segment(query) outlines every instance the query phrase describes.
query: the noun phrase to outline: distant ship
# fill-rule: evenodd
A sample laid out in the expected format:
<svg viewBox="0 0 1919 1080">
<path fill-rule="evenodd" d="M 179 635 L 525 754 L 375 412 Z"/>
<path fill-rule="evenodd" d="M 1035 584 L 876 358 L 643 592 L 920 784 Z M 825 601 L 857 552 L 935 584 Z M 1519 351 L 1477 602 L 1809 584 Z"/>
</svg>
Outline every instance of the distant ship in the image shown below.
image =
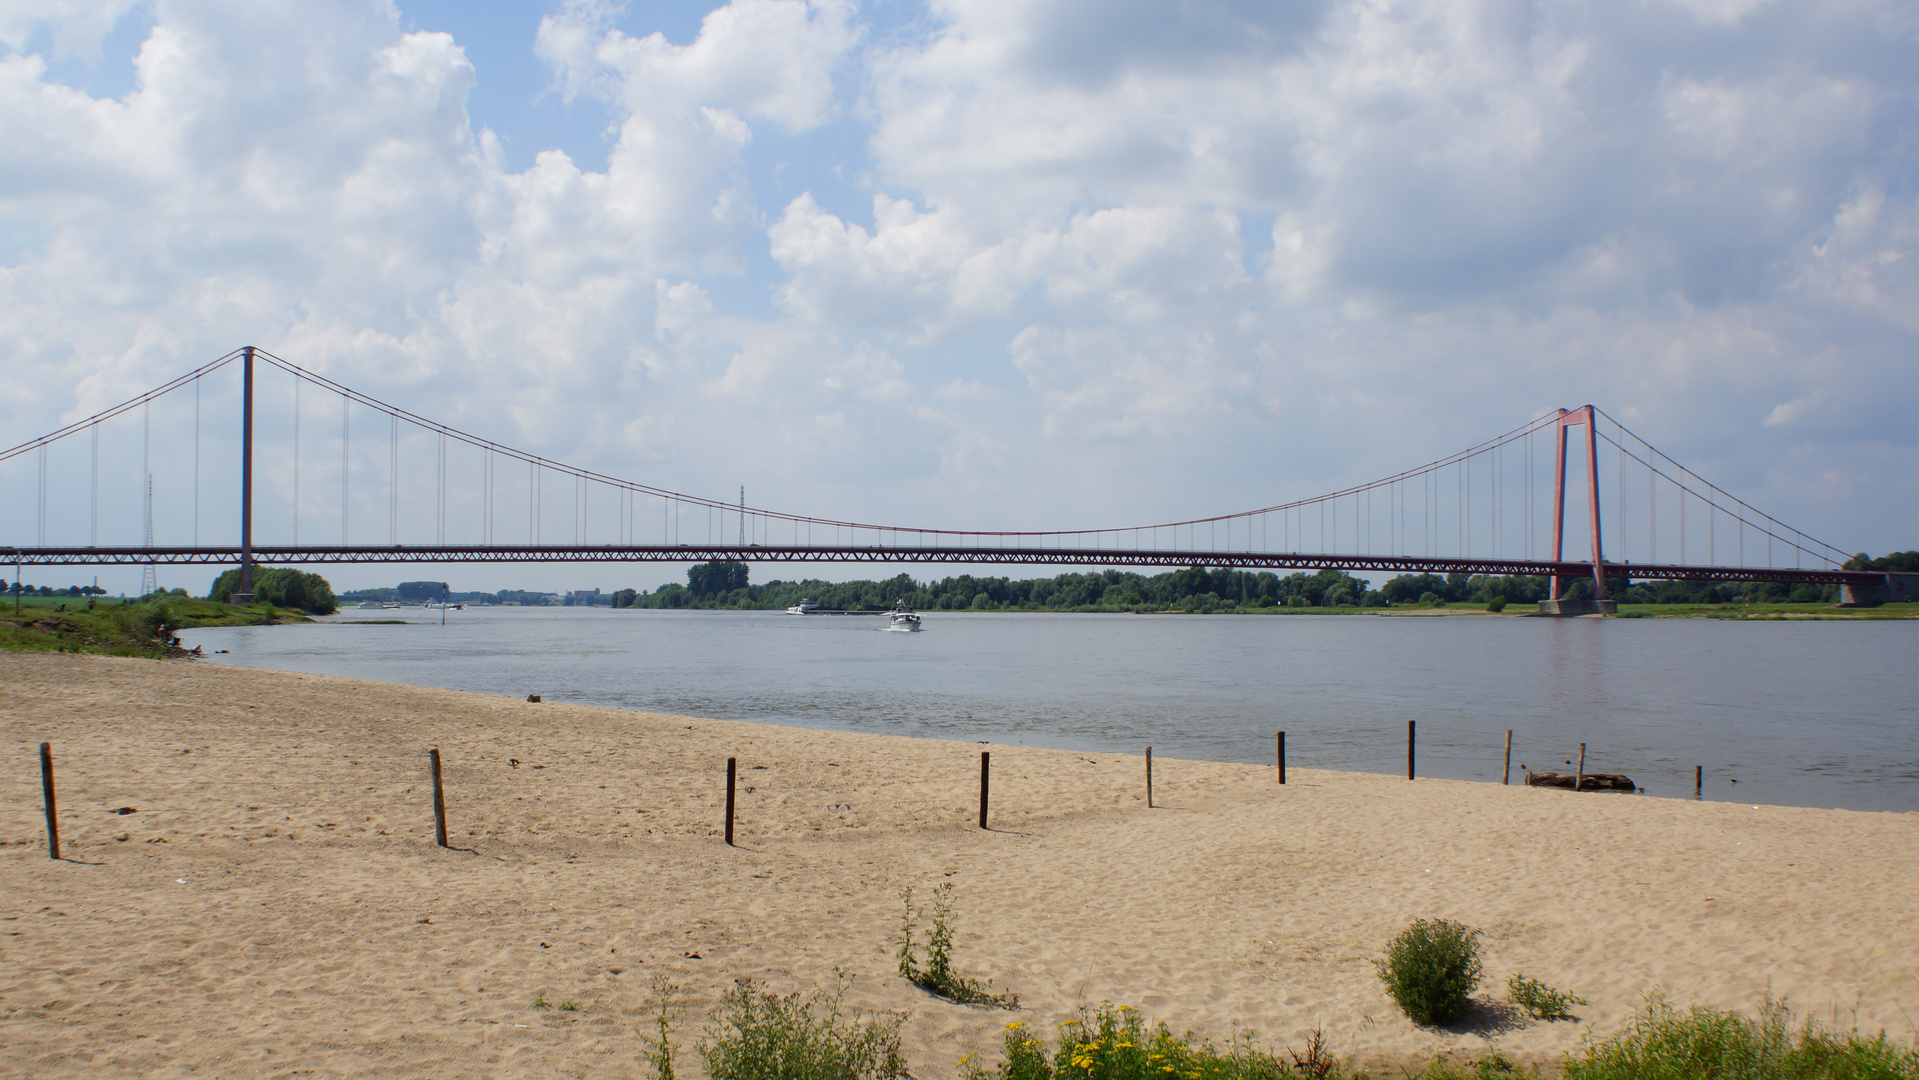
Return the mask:
<svg viewBox="0 0 1919 1080">
<path fill-rule="evenodd" d="M 785 609 L 787 614 L 802 615 L 818 614 L 822 607 L 817 603 L 809 599 L 801 599 L 797 605 Z"/>
</svg>

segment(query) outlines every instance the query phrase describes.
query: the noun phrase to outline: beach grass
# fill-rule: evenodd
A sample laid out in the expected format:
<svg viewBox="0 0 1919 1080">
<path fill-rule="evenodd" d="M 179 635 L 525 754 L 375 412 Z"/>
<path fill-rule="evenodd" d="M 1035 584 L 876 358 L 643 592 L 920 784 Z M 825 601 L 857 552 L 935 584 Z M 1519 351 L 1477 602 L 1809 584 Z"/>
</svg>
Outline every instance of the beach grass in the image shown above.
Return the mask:
<svg viewBox="0 0 1919 1080">
<path fill-rule="evenodd" d="M 1682 1011 L 1657 995 L 1649 997 L 1622 1032 L 1587 1044 L 1582 1053 L 1564 1062 L 1566 1080 L 1690 1080 L 1706 1076 L 1718 1080 L 1919 1080 L 1919 1047 L 1899 1047 L 1882 1033 L 1869 1037 L 1856 1031 L 1835 1032 L 1811 1020 L 1796 1025 L 1785 1004 L 1768 998 L 1756 1017 L 1696 1006 Z"/>
<path fill-rule="evenodd" d="M 1624 1030 L 1603 1039 L 1588 1039 L 1582 1050 L 1543 1072 L 1538 1064 L 1522 1066 L 1493 1047 L 1480 1058 L 1434 1058 L 1414 1068 L 1388 1070 L 1377 1075 L 1422 1080 L 1489 1080 L 1557 1074 L 1573 1080 L 1919 1080 L 1919 1046 L 1900 1047 L 1881 1034 L 1867 1036 L 1855 1031 L 1835 1032 L 1811 1020 L 1796 1024 L 1786 1005 L 1768 998 L 1755 1017 L 1701 1007 L 1681 1011 L 1657 995 L 1649 997 Z M 1363 1080 L 1375 1074 L 1343 1064 L 1317 1029 L 1304 1048 L 1276 1053 L 1257 1048 L 1250 1035 L 1241 1035 L 1224 1050 L 1190 1032 L 1175 1036 L 1164 1022 L 1148 1022 L 1137 1010 L 1107 1002 L 1062 1023 L 1051 1045 L 1021 1021 L 1006 1026 L 1001 1060 L 989 1070 L 966 1058 L 958 1068 L 965 1080 L 1275 1080 L 1281 1076 Z"/>
<path fill-rule="evenodd" d="M 1223 1050 L 1189 1032 L 1176 1036 L 1164 1022 L 1149 1024 L 1136 1009 L 1107 1002 L 1096 1008 L 1082 1008 L 1078 1016 L 1060 1024 L 1051 1047 L 1020 1021 L 1007 1026 L 1003 1036 L 1003 1059 L 989 1071 L 966 1059 L 960 1063 L 961 1074 L 969 1080 L 1273 1080 L 1290 1076 L 1327 1077 L 1338 1075 L 1338 1067 L 1319 1038 L 1290 1060 L 1256 1047 L 1248 1037 L 1236 1040 Z"/>
</svg>

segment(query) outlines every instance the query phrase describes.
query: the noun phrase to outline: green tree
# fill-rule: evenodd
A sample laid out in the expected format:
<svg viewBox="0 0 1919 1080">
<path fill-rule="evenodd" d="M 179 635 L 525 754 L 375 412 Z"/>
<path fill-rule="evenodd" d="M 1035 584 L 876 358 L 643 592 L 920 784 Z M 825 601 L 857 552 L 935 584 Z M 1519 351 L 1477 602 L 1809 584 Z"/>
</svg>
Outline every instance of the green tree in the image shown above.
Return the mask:
<svg viewBox="0 0 1919 1080">
<path fill-rule="evenodd" d="M 397 590 L 401 599 L 422 602 L 430 600 L 445 600 L 448 592 L 446 583 L 438 581 L 411 581 L 400 583 Z"/>
<path fill-rule="evenodd" d="M 337 610 L 337 601 L 329 582 L 318 574 L 283 568 L 256 568 L 253 577 L 254 592 L 258 601 L 317 615 L 331 614 Z M 236 568 L 223 573 L 214 581 L 208 599 L 224 603 L 238 590 L 240 570 Z"/>
<path fill-rule="evenodd" d="M 749 587 L 749 571 L 746 563 L 731 561 L 717 561 L 698 564 L 690 567 L 687 573 L 689 590 L 697 597 L 706 599 Z"/>
</svg>

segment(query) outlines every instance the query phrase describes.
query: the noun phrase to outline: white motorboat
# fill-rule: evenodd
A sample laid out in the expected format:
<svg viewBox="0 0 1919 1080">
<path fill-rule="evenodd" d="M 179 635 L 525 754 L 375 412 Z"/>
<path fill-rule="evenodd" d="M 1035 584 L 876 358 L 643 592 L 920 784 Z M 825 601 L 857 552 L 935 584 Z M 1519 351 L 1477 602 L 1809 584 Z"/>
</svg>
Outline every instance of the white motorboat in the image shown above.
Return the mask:
<svg viewBox="0 0 1919 1080">
<path fill-rule="evenodd" d="M 382 610 L 385 606 L 380 601 L 368 600 L 359 604 L 358 608 L 362 610 Z"/>
<path fill-rule="evenodd" d="M 809 599 L 801 599 L 797 605 L 785 609 L 787 614 L 802 615 L 817 614 L 821 609 L 819 604 Z"/>
<path fill-rule="evenodd" d="M 902 597 L 887 614 L 890 621 L 889 630 L 916 632 L 921 629 L 921 617 L 905 605 Z"/>
</svg>

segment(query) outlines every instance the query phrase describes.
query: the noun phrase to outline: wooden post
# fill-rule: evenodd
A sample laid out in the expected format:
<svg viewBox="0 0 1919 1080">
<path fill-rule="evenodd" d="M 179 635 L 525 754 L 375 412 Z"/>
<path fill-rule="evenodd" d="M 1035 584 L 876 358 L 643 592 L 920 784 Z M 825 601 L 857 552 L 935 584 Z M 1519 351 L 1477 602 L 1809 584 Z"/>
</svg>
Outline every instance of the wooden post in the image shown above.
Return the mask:
<svg viewBox="0 0 1919 1080">
<path fill-rule="evenodd" d="M 1409 720 L 1407 724 L 1407 776 L 1410 781 L 1415 778 L 1415 757 L 1416 721 Z"/>
<path fill-rule="evenodd" d="M 1152 749 L 1149 745 L 1145 751 L 1146 796 L 1149 809 L 1154 807 L 1153 783 Z"/>
<path fill-rule="evenodd" d="M 1277 771 L 1278 785 L 1286 785 L 1286 765 L 1285 734 L 1283 730 L 1277 733 Z"/>
<path fill-rule="evenodd" d="M 49 742 L 42 742 L 39 746 L 39 752 L 43 784 L 43 797 L 49 843 L 50 859 L 60 859 L 54 777 L 50 746 Z"/>
<path fill-rule="evenodd" d="M 1702 799 L 1703 781 L 1703 766 L 1695 765 L 1695 800 Z"/>
<path fill-rule="evenodd" d="M 1579 744 L 1579 752 L 1577 769 L 1576 773 L 1574 790 L 1578 792 L 1583 784 L 1584 765 L 1586 754 L 1586 744 L 1583 742 Z"/>
<path fill-rule="evenodd" d="M 990 752 L 981 752 L 981 767 L 979 791 L 979 828 L 988 829 L 989 784 L 990 768 Z"/>
<path fill-rule="evenodd" d="M 1510 781 L 1511 754 L 1512 748 L 1512 729 L 1507 729 L 1505 737 L 1505 752 L 1502 779 L 1502 784 L 1509 785 Z"/>
<path fill-rule="evenodd" d="M 445 806 L 442 779 L 441 759 L 437 748 L 429 749 L 429 759 L 433 790 L 433 802 L 436 842 L 442 848 L 448 847 L 445 819 Z"/>
<path fill-rule="evenodd" d="M 727 760 L 724 835 L 724 842 L 729 846 L 733 846 L 734 842 L 735 795 L 736 781 L 736 759 L 730 756 Z"/>
</svg>

